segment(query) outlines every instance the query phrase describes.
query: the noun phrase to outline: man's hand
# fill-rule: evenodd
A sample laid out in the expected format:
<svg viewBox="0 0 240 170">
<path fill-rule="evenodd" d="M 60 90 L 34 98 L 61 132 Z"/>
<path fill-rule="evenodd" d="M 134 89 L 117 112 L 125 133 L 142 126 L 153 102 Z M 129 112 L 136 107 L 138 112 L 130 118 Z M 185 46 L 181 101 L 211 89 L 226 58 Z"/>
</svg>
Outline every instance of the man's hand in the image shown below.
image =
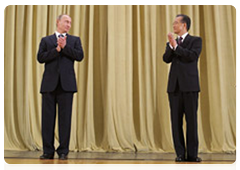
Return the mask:
<svg viewBox="0 0 240 170">
<path fill-rule="evenodd" d="M 58 45 L 56 48 L 56 49 L 59 53 L 61 51 L 61 47 Z"/>
<path fill-rule="evenodd" d="M 172 33 L 168 33 L 168 39 L 171 46 L 175 49 L 177 44 L 176 39 L 175 41 L 174 37 Z"/>
<path fill-rule="evenodd" d="M 66 42 L 67 36 L 63 37 L 61 37 L 59 38 L 57 44 L 58 42 L 58 47 L 59 45 L 62 50 L 66 45 Z"/>
</svg>

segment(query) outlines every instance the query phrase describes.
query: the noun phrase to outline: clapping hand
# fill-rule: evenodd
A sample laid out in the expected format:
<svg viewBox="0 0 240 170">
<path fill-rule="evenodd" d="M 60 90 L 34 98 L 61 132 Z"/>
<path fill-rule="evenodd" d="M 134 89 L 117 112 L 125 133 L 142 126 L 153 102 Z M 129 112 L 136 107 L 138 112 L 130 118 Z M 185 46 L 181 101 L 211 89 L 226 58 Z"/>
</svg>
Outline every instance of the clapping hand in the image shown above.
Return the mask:
<svg viewBox="0 0 240 170">
<path fill-rule="evenodd" d="M 174 49 L 176 47 L 177 43 L 175 39 L 174 38 L 173 34 L 172 33 L 168 33 L 168 39 L 170 44 Z"/>
<path fill-rule="evenodd" d="M 59 53 L 61 50 L 62 49 L 66 46 L 66 42 L 67 36 L 62 37 L 58 38 L 57 44 L 58 44 L 57 48 L 56 48 Z"/>
</svg>

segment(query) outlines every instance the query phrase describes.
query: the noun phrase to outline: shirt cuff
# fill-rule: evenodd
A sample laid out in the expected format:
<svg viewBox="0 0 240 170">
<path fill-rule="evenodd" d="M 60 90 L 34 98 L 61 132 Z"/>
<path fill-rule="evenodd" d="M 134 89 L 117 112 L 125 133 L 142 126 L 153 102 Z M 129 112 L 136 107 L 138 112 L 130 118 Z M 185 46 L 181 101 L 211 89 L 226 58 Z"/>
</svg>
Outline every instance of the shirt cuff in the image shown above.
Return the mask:
<svg viewBox="0 0 240 170">
<path fill-rule="evenodd" d="M 169 47 L 173 50 L 175 51 L 178 46 L 178 43 L 175 47 L 175 48 L 172 47 L 170 43 L 169 42 Z"/>
</svg>

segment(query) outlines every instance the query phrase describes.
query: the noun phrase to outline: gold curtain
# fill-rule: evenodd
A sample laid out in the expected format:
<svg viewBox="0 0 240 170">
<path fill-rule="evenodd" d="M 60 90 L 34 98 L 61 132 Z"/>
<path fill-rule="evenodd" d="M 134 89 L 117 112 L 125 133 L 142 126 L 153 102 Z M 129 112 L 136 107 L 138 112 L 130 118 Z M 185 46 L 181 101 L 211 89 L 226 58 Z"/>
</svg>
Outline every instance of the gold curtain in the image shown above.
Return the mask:
<svg viewBox="0 0 240 170">
<path fill-rule="evenodd" d="M 4 33 L 4 139 L 4 150 L 42 150 L 41 129 L 41 94 L 39 93 L 44 65 L 37 63 L 36 56 L 41 38 L 54 33 L 56 26 L 56 17 L 60 14 L 65 13 L 70 15 L 72 19 L 72 27 L 69 33 L 81 37 L 85 56 L 83 62 L 74 64 L 78 86 L 78 93 L 74 95 L 70 147 L 71 151 L 108 151 L 127 152 L 131 151 L 146 152 L 174 152 L 172 141 L 171 126 L 168 99 L 166 90 L 169 70 L 170 65 L 163 62 L 162 58 L 167 40 L 167 33 L 172 31 L 172 23 L 178 13 L 183 13 L 189 15 L 193 22 L 189 33 L 203 38 L 203 48 L 199 63 L 201 91 L 199 99 L 198 121 L 200 152 L 234 152 L 236 148 L 236 9 L 231 6 L 64 6 L 9 6 L 5 8 Z M 55 145 L 58 146 L 58 128 L 56 123 Z"/>
</svg>

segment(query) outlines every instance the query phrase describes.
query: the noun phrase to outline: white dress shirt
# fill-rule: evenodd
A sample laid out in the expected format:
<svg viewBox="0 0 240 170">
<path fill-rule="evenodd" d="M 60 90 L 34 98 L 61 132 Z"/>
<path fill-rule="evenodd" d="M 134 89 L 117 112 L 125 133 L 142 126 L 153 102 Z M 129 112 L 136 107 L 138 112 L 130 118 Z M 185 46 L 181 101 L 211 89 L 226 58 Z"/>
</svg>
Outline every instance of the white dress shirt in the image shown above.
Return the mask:
<svg viewBox="0 0 240 170">
<path fill-rule="evenodd" d="M 188 32 L 187 32 L 181 36 L 182 37 L 182 41 L 181 39 L 182 43 L 183 43 L 184 40 L 188 34 Z M 177 48 L 178 44 L 175 46 L 175 48 L 172 47 L 170 43 L 169 44 L 170 48 L 174 50 Z M 178 40 L 180 37 L 180 36 L 178 36 Z"/>
<path fill-rule="evenodd" d="M 55 32 L 56 38 L 58 39 L 60 34 L 62 34 L 56 31 Z M 63 36 L 66 36 L 66 33 L 62 33 Z"/>
</svg>

